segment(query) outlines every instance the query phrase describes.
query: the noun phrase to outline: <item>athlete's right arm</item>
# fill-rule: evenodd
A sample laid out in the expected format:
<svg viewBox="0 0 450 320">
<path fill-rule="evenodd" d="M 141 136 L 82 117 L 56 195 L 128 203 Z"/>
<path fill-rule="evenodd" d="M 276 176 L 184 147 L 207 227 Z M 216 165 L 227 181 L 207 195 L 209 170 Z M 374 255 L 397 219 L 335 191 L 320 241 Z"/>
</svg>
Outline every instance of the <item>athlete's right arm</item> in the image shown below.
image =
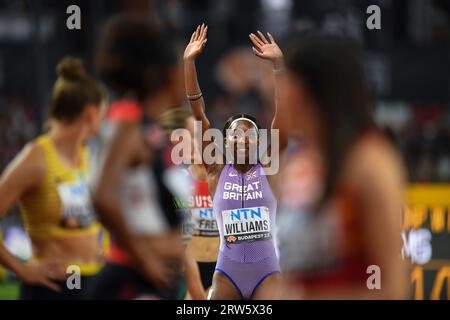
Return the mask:
<svg viewBox="0 0 450 320">
<path fill-rule="evenodd" d="M 42 149 L 35 144 L 28 144 L 15 158 L 7 167 L 0 178 L 0 216 L 4 215 L 20 198 L 28 190 L 36 186 L 43 181 L 45 174 L 45 164 Z"/>
<path fill-rule="evenodd" d="M 134 165 L 139 165 L 142 161 L 142 148 L 140 128 L 138 124 L 124 123 L 120 125 L 113 139 L 109 149 L 96 186 L 92 198 L 94 208 L 102 224 L 113 234 L 115 239 L 130 255 L 133 260 L 146 277 L 150 278 L 154 283 L 162 287 L 168 286 L 170 283 L 165 274 L 166 270 L 154 250 L 149 244 L 148 239 L 135 234 L 129 229 L 121 211 L 120 194 L 121 179 L 125 171 Z"/>
<path fill-rule="evenodd" d="M 202 283 L 199 269 L 191 248 L 190 244 L 188 244 L 185 251 L 185 279 L 187 288 L 190 295 L 193 300 L 207 300 L 207 295 L 203 287 Z"/>
<path fill-rule="evenodd" d="M 380 283 L 380 290 L 369 290 L 365 287 L 365 292 L 356 292 L 357 296 L 372 299 L 404 299 L 408 298 L 409 285 L 406 262 L 401 257 L 402 243 L 401 236 L 402 228 L 401 213 L 404 202 L 404 195 L 406 176 L 400 158 L 389 144 L 375 140 L 359 147 L 351 158 L 348 165 L 349 179 L 357 193 L 358 201 L 358 225 L 361 229 L 361 244 L 368 267 L 369 265 L 378 267 Z"/>
<path fill-rule="evenodd" d="M 205 104 L 200 87 L 198 82 L 195 61 L 205 47 L 207 39 L 206 39 L 208 27 L 203 24 L 198 26 L 196 30 L 192 35 L 190 41 L 185 50 L 183 58 L 184 60 L 185 87 L 187 96 L 195 118 L 197 121 L 201 121 L 202 127 L 202 134 L 210 128 L 210 122 L 205 113 Z M 209 173 L 213 169 L 214 165 L 208 165 L 202 157 L 203 164 Z M 202 140 L 202 156 L 205 149 L 210 142 Z"/>
<path fill-rule="evenodd" d="M 21 196 L 31 189 L 38 186 L 43 180 L 45 176 L 45 163 L 42 149 L 34 143 L 30 143 L 23 149 L 7 167 L 0 177 L 0 217 L 6 214 L 9 209 L 19 200 Z M 46 264 L 25 264 L 14 256 L 7 250 L 2 241 L 0 241 L 0 264 L 15 273 L 20 279 L 26 283 L 43 285 L 55 291 L 59 291 L 58 286 L 50 280 L 51 269 L 58 269 L 56 268 L 51 268 Z M 56 275 L 56 271 L 52 273 Z"/>
<path fill-rule="evenodd" d="M 120 198 L 119 200 L 121 178 L 126 169 L 131 166 L 134 162 L 138 162 L 139 154 L 139 130 L 137 124 L 127 123 L 122 123 L 119 126 L 113 138 L 102 168 L 100 168 L 100 174 L 92 196 L 92 202 L 99 219 L 104 226 L 113 233 L 116 241 L 127 249 L 132 250 L 131 235 L 127 227 L 121 211 Z"/>
</svg>

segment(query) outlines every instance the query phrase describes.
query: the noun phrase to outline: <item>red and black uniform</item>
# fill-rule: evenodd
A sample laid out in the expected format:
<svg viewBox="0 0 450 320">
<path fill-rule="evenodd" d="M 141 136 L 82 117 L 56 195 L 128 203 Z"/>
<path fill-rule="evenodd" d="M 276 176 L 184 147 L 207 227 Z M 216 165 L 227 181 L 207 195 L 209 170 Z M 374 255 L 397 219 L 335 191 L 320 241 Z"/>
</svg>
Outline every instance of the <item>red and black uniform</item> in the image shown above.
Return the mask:
<svg viewBox="0 0 450 320">
<path fill-rule="evenodd" d="M 125 221 L 132 232 L 151 235 L 165 234 L 171 230 L 180 228 L 180 220 L 175 203 L 175 192 L 167 182 L 167 175 L 173 166 L 171 162 L 169 149 L 163 131 L 157 126 L 148 121 L 143 115 L 141 107 L 133 101 L 119 101 L 111 106 L 105 123 L 102 129 L 99 157 L 102 158 L 102 153 L 110 142 L 112 136 L 118 124 L 125 121 L 142 123 L 144 137 L 152 151 L 152 163 L 128 169 L 124 175 L 120 192 L 122 211 Z M 134 299 L 138 298 L 157 299 L 175 299 L 177 295 L 177 287 L 166 292 L 162 292 L 136 269 L 130 256 L 114 240 L 114 235 L 112 235 L 111 246 L 107 259 L 107 264 L 98 276 L 98 280 L 93 295 L 93 299 Z M 100 163 L 104 159 L 99 159 Z"/>
</svg>

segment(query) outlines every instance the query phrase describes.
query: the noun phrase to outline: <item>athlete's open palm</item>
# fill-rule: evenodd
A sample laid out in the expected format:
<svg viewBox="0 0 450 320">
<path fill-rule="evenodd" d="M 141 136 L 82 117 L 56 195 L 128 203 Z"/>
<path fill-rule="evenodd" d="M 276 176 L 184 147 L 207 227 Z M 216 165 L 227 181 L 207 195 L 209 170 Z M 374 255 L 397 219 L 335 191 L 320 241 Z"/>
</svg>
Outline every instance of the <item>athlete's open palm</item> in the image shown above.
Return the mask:
<svg viewBox="0 0 450 320">
<path fill-rule="evenodd" d="M 262 32 L 257 31 L 258 36 L 252 33 L 249 35 L 250 39 L 254 45 L 252 48 L 255 55 L 263 59 L 269 60 L 275 62 L 283 59 L 283 54 L 281 50 L 270 33 L 267 33 L 269 39 L 268 41 Z"/>
<path fill-rule="evenodd" d="M 200 54 L 205 46 L 207 41 L 206 36 L 207 36 L 208 26 L 204 24 L 198 26 L 196 30 L 192 35 L 190 41 L 187 46 L 184 53 L 184 59 L 187 60 L 195 60 Z"/>
</svg>

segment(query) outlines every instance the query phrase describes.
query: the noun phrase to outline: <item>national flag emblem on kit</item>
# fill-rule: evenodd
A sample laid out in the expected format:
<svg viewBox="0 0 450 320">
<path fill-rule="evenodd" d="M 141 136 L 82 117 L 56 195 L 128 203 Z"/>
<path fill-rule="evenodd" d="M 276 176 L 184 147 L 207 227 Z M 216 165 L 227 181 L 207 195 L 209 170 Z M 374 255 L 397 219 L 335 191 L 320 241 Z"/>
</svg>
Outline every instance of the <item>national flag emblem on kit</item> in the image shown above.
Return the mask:
<svg viewBox="0 0 450 320">
<path fill-rule="evenodd" d="M 247 181 L 253 178 L 256 178 L 257 176 L 257 175 L 256 171 L 254 171 L 252 172 L 247 174 Z"/>
</svg>

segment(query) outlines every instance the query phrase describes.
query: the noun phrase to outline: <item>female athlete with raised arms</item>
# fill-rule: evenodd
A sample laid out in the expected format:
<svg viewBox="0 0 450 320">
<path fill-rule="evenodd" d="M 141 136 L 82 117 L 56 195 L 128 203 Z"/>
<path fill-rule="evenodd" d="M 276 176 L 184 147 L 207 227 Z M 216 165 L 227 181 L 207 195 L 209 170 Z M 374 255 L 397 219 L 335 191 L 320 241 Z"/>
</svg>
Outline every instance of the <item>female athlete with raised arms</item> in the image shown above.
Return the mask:
<svg viewBox="0 0 450 320">
<path fill-rule="evenodd" d="M 280 270 L 275 245 L 275 219 L 277 207 L 276 175 L 266 175 L 266 167 L 259 162 L 253 161 L 257 156 L 256 152 L 251 152 L 258 146 L 260 129 L 254 117 L 239 113 L 228 120 L 223 129 L 225 148 L 235 155 L 230 163 L 213 163 L 203 160 L 206 170 L 210 193 L 213 198 L 213 206 L 219 228 L 221 244 L 213 280 L 211 299 L 272 299 L 276 291 Z M 205 47 L 208 27 L 203 24 L 197 28 L 185 50 L 184 59 L 186 93 L 196 120 L 201 121 L 203 133 L 210 128 L 210 123 L 205 113 L 205 105 L 197 79 L 195 61 Z M 274 67 L 275 87 L 277 93 L 277 78 L 283 66 L 283 55 L 270 33 L 268 41 L 260 31 L 258 36 L 251 34 L 250 38 L 254 45 L 253 51 L 258 57 L 271 61 Z M 287 144 L 287 137 L 279 125 L 280 117 L 278 110 L 281 101 L 275 93 L 275 113 L 272 123 L 272 129 L 280 129 L 279 150 L 270 150 L 271 153 L 284 151 Z M 202 155 L 209 143 L 204 141 L 202 145 Z"/>
</svg>

